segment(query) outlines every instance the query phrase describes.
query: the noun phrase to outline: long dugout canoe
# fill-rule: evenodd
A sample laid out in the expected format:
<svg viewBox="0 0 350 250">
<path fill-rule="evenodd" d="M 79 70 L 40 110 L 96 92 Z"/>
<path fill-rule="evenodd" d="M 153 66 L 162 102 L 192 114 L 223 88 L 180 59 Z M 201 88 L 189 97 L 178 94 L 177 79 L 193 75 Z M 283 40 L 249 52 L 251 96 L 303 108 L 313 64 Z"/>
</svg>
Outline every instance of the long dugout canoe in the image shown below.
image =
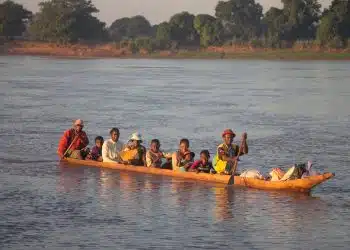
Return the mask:
<svg viewBox="0 0 350 250">
<path fill-rule="evenodd" d="M 196 180 L 205 182 L 218 183 L 229 185 L 240 186 L 258 189 L 271 190 L 280 190 L 305 193 L 310 192 L 312 188 L 333 177 L 334 173 L 325 173 L 321 175 L 313 176 L 301 179 L 282 181 L 268 181 L 236 176 L 213 174 L 189 172 L 172 171 L 172 170 L 153 168 L 149 168 L 138 166 L 127 165 L 105 162 L 100 162 L 88 160 L 81 160 L 66 158 L 60 161 L 75 165 L 114 169 L 123 171 L 127 171 L 173 177 Z"/>
</svg>

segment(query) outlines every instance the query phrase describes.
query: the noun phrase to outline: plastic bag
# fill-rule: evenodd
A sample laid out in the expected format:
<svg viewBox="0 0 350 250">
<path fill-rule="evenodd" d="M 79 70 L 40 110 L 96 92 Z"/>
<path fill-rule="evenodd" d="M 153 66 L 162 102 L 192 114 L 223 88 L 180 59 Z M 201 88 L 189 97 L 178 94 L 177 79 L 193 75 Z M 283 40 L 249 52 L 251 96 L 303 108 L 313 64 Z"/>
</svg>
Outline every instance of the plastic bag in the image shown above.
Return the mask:
<svg viewBox="0 0 350 250">
<path fill-rule="evenodd" d="M 249 170 L 247 170 L 243 172 L 240 176 L 240 177 L 251 178 L 263 180 L 265 179 L 263 175 L 257 170 L 253 169 Z"/>
<path fill-rule="evenodd" d="M 285 174 L 285 172 L 279 168 L 273 168 L 271 172 L 269 174 L 271 177 L 270 181 L 279 181 Z"/>
</svg>

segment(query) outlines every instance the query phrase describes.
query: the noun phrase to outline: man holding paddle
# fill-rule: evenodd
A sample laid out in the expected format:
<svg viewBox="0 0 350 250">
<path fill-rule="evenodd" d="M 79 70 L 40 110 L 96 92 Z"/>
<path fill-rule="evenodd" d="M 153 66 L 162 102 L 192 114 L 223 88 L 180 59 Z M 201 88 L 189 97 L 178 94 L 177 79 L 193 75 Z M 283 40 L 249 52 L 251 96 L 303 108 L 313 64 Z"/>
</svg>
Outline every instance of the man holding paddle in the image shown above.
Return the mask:
<svg viewBox="0 0 350 250">
<path fill-rule="evenodd" d="M 236 135 L 231 129 L 226 129 L 222 134 L 223 143 L 218 146 L 216 154 L 213 161 L 213 165 L 218 174 L 222 174 L 233 175 L 236 173 L 238 161 L 240 156 L 244 154 L 248 154 L 248 146 L 246 141 L 247 137 L 247 133 L 243 133 L 242 136 L 240 148 L 237 144 L 233 144 L 233 140 Z"/>
<path fill-rule="evenodd" d="M 66 157 L 78 159 L 84 159 L 84 152 L 81 150 L 83 149 L 89 144 L 89 140 L 84 130 L 83 132 L 84 123 L 83 120 L 79 119 L 74 122 L 73 128 L 72 128 L 65 131 L 59 142 L 57 153 L 61 159 L 65 158 Z"/>
</svg>

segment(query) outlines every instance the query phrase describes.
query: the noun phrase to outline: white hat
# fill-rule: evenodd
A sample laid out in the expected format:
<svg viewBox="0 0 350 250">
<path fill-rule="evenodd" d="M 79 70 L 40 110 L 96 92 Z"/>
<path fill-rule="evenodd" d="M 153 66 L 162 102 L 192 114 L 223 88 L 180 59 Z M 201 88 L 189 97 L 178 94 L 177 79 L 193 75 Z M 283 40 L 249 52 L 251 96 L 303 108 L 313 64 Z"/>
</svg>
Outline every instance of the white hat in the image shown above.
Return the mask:
<svg viewBox="0 0 350 250">
<path fill-rule="evenodd" d="M 140 133 L 136 132 L 137 133 L 133 133 L 129 139 L 129 140 L 142 141 L 142 137 Z"/>
</svg>

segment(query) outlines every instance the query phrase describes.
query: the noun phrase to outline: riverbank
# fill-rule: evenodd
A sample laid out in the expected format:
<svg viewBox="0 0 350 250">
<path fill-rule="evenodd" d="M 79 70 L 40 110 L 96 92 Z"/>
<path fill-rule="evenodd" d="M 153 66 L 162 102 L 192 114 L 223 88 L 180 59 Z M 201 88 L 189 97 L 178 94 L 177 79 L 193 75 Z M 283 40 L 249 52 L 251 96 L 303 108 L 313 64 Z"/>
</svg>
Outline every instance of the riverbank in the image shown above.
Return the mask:
<svg viewBox="0 0 350 250">
<path fill-rule="evenodd" d="M 331 49 L 309 48 L 298 47 L 287 49 L 277 49 L 255 48 L 248 46 L 211 47 L 204 49 L 178 50 L 174 51 L 167 50 L 161 51 L 149 52 L 145 50 L 141 50 L 136 53 L 127 48 L 121 48 L 115 44 L 93 45 L 61 45 L 50 43 L 16 42 L 1 45 L 0 53 L 4 55 L 20 55 L 43 56 L 47 56 L 71 58 L 83 59 L 94 58 L 151 58 L 198 59 L 254 59 L 277 60 L 350 60 L 350 49 Z"/>
</svg>

